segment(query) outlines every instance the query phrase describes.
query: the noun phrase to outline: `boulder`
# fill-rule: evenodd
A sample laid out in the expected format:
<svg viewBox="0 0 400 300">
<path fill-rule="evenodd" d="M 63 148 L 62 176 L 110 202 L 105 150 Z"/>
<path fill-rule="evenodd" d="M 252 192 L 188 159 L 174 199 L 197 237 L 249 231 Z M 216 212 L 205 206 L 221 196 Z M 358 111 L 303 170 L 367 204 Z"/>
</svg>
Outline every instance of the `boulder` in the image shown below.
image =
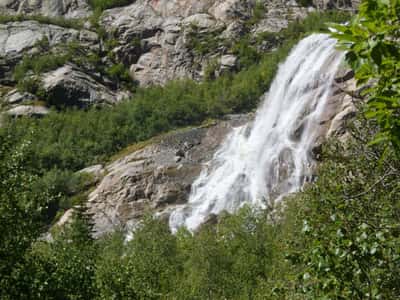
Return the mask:
<svg viewBox="0 0 400 300">
<path fill-rule="evenodd" d="M 59 107 L 68 106 L 86 107 L 95 104 L 113 104 L 123 99 L 126 94 L 113 91 L 91 76 L 85 73 L 75 66 L 70 64 L 68 64 L 53 71 L 45 73 L 42 77 L 43 89 L 51 104 Z"/>
<path fill-rule="evenodd" d="M 238 60 L 236 56 L 232 55 L 223 55 L 220 60 L 221 69 L 224 70 L 231 70 L 236 68 Z"/>
<path fill-rule="evenodd" d="M 213 17 L 208 14 L 196 14 L 188 17 L 182 20 L 182 22 L 183 26 L 187 27 L 193 25 L 197 27 L 201 30 L 210 30 L 214 31 L 215 30 L 217 26 L 217 22 Z"/>
</svg>

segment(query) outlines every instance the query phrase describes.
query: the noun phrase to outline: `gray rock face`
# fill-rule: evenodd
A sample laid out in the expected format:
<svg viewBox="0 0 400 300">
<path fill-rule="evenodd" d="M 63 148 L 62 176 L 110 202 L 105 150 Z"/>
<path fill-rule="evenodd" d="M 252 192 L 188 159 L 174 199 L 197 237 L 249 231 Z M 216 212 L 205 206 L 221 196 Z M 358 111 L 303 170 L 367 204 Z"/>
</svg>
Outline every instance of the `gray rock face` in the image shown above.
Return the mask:
<svg viewBox="0 0 400 300">
<path fill-rule="evenodd" d="M 118 102 L 129 95 L 122 93 L 116 93 L 112 91 L 104 85 L 96 80 L 88 74 L 84 73 L 73 65 L 65 65 L 65 66 L 44 74 L 42 79 L 44 91 L 45 91 L 49 98 L 51 103 L 56 106 L 68 106 L 75 105 L 81 107 L 85 107 L 94 104 L 106 103 L 111 104 Z"/>
<path fill-rule="evenodd" d="M 95 236 L 111 231 L 117 227 L 128 228 L 135 225 L 143 216 L 146 211 L 150 211 L 166 217 L 173 206 L 185 202 L 190 191 L 191 184 L 201 171 L 202 164 L 210 159 L 222 140 L 232 127 L 242 125 L 252 117 L 248 116 L 232 116 L 228 120 L 219 122 L 207 127 L 184 130 L 176 133 L 169 134 L 161 138 L 154 140 L 148 145 L 121 158 L 105 167 L 107 174 L 93 192 L 89 196 L 88 205 L 88 213 L 92 215 L 94 223 Z M 176 160 L 178 153 L 180 158 Z"/>
<path fill-rule="evenodd" d="M 96 165 L 88 167 L 79 171 L 78 173 L 81 174 L 85 174 L 89 176 L 90 178 L 87 179 L 87 184 L 90 185 L 94 184 L 101 180 L 105 173 L 105 169 L 104 169 L 103 165 L 99 164 L 100 165 Z"/>
<path fill-rule="evenodd" d="M 95 47 L 98 42 L 97 34 L 86 30 L 79 31 L 74 29 L 60 27 L 54 25 L 42 24 L 35 21 L 26 21 L 22 22 L 13 22 L 5 24 L 0 24 L 0 82 L 11 82 L 11 70 L 26 53 L 35 53 L 37 43 L 46 38 L 50 47 L 56 46 L 57 44 L 77 41 L 85 47 Z"/>
<path fill-rule="evenodd" d="M 184 38 L 181 33 L 182 31 L 182 18 L 176 17 L 168 17 L 164 18 L 153 9 L 151 5 L 142 1 L 138 1 L 128 7 L 111 9 L 104 13 L 101 20 L 102 25 L 111 33 L 112 31 L 116 35 L 120 45 L 115 50 L 124 62 L 131 65 L 130 70 L 132 75 L 141 85 L 160 84 L 172 79 L 186 77 L 193 78 L 192 69 L 192 55 L 185 48 Z M 131 44 L 136 41 L 141 41 L 135 45 Z"/>
<path fill-rule="evenodd" d="M 88 17 L 90 13 L 90 8 L 86 0 L 0 0 L 0 14 L 18 14 L 23 15 L 27 14 L 38 15 L 42 15 L 52 17 L 57 17 L 62 16 L 68 18 L 81 18 Z"/>
<path fill-rule="evenodd" d="M 230 55 L 226 49 L 210 49 L 210 53 L 201 57 L 196 56 L 193 48 L 187 46 L 194 25 L 200 35 L 208 34 L 223 39 L 230 39 L 242 36 L 244 27 L 243 23 L 251 17 L 256 4 L 256 0 L 220 0 L 216 1 L 206 0 L 199 1 L 191 0 L 152 0 L 138 0 L 126 7 L 112 9 L 105 11 L 101 18 L 101 23 L 110 36 L 116 37 L 119 44 L 113 51 L 123 62 L 130 65 L 130 71 L 133 77 L 143 86 L 154 84 L 163 84 L 172 79 L 188 78 L 196 80 L 202 78 L 209 60 L 219 56 Z M 254 28 L 254 34 L 266 31 L 278 31 L 287 26 L 289 21 L 305 17 L 309 10 L 283 0 L 273 2 L 265 1 L 268 8 L 260 26 Z"/>
</svg>

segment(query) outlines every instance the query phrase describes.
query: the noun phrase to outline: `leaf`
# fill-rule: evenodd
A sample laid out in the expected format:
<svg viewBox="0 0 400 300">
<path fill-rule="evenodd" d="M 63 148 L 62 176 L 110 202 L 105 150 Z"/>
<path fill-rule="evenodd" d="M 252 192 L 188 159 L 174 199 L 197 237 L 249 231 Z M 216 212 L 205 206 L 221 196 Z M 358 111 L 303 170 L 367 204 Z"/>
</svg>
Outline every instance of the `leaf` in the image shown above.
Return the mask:
<svg viewBox="0 0 400 300">
<path fill-rule="evenodd" d="M 371 57 L 375 63 L 379 66 L 381 66 L 382 62 L 382 52 L 381 45 L 379 42 L 371 51 Z"/>
</svg>

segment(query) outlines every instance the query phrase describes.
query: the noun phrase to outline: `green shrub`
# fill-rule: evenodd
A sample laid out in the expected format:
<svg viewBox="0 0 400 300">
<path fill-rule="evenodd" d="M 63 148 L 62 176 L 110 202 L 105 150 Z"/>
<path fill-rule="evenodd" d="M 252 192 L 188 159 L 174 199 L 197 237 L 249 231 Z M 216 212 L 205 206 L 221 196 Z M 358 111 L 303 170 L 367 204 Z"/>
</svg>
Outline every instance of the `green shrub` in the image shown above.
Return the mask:
<svg viewBox="0 0 400 300">
<path fill-rule="evenodd" d="M 132 81 L 129 71 L 122 63 L 120 63 L 118 64 L 112 65 L 112 66 L 106 69 L 106 72 L 110 78 L 117 82 L 117 83 L 122 82 L 128 82 Z"/>
<path fill-rule="evenodd" d="M 398 63 L 400 56 L 400 47 L 398 41 L 400 29 L 399 19 L 400 1 L 374 1 L 368 0 L 361 3 L 358 13 L 348 25 L 335 25 L 338 32 L 333 34 L 341 43 L 342 48 L 347 50 L 346 59 L 354 71 L 358 85 L 370 85 L 362 93 L 369 99 L 364 108 L 366 117 L 375 120 L 379 125 L 381 129 L 373 143 L 382 143 L 394 145 L 400 158 L 400 87 L 398 76 Z"/>
<path fill-rule="evenodd" d="M 299 0 L 298 3 L 300 5 L 304 7 L 308 7 L 313 6 L 313 0 Z"/>
<path fill-rule="evenodd" d="M 194 51 L 197 55 L 202 56 L 206 55 L 211 53 L 217 49 L 221 41 L 219 35 L 223 29 L 220 29 L 216 31 L 210 31 L 202 32 L 196 24 L 191 24 L 190 29 L 187 36 L 186 43 L 186 47 Z"/>
<path fill-rule="evenodd" d="M 98 10 L 103 11 L 103 10 L 121 6 L 125 6 L 130 4 L 134 2 L 134 0 L 89 0 L 89 3 L 94 10 Z"/>
<path fill-rule="evenodd" d="M 400 295 L 399 283 L 400 259 L 398 250 L 400 246 L 400 211 L 399 192 L 400 164 L 392 149 L 386 151 L 386 157 L 382 159 L 383 147 L 370 147 L 366 145 L 375 131 L 363 121 L 361 134 L 357 131 L 351 132 L 358 138 L 347 143 L 345 151 L 342 145 L 334 143 L 324 151 L 322 164 L 319 169 L 317 182 L 295 198 L 298 203 L 297 226 L 302 230 L 292 242 L 296 249 L 291 255 L 292 261 L 303 266 L 299 288 L 305 294 L 307 299 L 325 298 L 334 299 L 397 299 Z"/>
</svg>

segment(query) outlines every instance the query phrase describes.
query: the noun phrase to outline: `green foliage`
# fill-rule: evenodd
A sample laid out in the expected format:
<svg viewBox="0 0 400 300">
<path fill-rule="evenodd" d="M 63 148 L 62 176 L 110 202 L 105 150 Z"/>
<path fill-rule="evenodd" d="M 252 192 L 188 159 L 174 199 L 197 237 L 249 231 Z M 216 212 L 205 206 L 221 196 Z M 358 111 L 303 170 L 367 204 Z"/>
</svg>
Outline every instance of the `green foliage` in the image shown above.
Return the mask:
<svg viewBox="0 0 400 300">
<path fill-rule="evenodd" d="M 303 191 L 287 199 L 281 207 L 276 207 L 273 214 L 244 207 L 233 215 L 226 214 L 219 217 L 215 224 L 203 225 L 194 235 L 183 229 L 173 236 L 163 221 L 148 217 L 138 226 L 131 241 L 126 242 L 123 234 L 118 232 L 94 241 L 90 236 L 90 225 L 84 214 L 78 214 L 74 221 L 63 229 L 53 230 L 53 242 L 28 240 L 11 248 L 17 251 L 6 255 L 8 264 L 1 263 L 2 299 L 276 299 L 397 299 L 400 295 L 398 283 L 400 279 L 400 205 L 398 196 L 400 191 L 400 165 L 392 150 L 382 159 L 382 146 L 368 146 L 368 138 L 376 130 L 362 120 L 352 131 L 353 138 L 346 147 L 346 151 L 334 141 L 322 150 L 323 162 L 318 170 L 318 180 Z M 24 215 L 15 221 L 12 239 L 23 234 L 15 230 L 31 223 L 23 223 L 30 218 Z M 20 184 L 22 178 L 17 176 L 6 181 L 7 187 L 13 182 Z M 2 216 L 8 217 L 2 197 Z M 3 153 L 4 162 L 10 161 L 8 151 Z M 2 229 L 12 230 L 0 218 Z M 63 186 L 77 186 L 77 183 L 58 183 Z M 17 174 L 24 174 L 24 170 L 18 168 Z M 30 158 L 28 153 L 23 156 L 23 160 Z M 6 143 L 2 143 L 1 149 L 6 149 Z M 7 265 L 12 271 L 7 273 Z"/>
<path fill-rule="evenodd" d="M 298 3 L 300 5 L 304 7 L 308 7 L 313 6 L 313 0 L 299 0 Z"/>
<path fill-rule="evenodd" d="M 264 16 L 266 12 L 265 2 L 257 0 L 254 5 L 251 18 L 245 22 L 245 26 L 248 27 L 250 27 L 260 22 Z"/>
<path fill-rule="evenodd" d="M 359 85 L 368 85 L 363 94 L 368 97 L 368 102 L 365 106 L 365 114 L 368 118 L 376 120 L 382 130 L 377 135 L 374 143 L 390 143 L 396 148 L 396 152 L 400 154 L 400 82 L 398 74 L 400 67 L 400 47 L 398 41 L 400 34 L 400 3 L 396 0 L 385 1 L 381 0 L 376 1 L 366 0 L 360 5 L 359 12 L 348 25 L 335 25 L 339 33 L 332 34 L 341 41 L 341 45 L 347 52 L 346 59 L 355 72 L 355 76 Z"/>
<path fill-rule="evenodd" d="M 78 212 L 71 223 L 62 228 L 57 232 L 53 233 L 53 242 L 37 242 L 28 257 L 29 261 L 25 271 L 28 276 L 21 282 L 25 284 L 17 287 L 20 295 L 18 299 L 29 297 L 29 299 L 94 299 L 96 294 L 94 282 L 95 277 L 95 266 L 97 254 L 97 247 L 90 235 L 90 227 L 83 215 Z"/>
<path fill-rule="evenodd" d="M 171 82 L 164 87 L 154 87 L 138 90 L 133 100 L 124 102 L 114 107 L 95 108 L 85 111 L 52 112 L 49 116 L 38 120 L 27 118 L 23 118 L 9 122 L 0 132 L 11 132 L 19 140 L 24 140 L 29 132 L 33 132 L 32 144 L 30 148 L 35 166 L 40 172 L 54 168 L 76 170 L 90 164 L 103 161 L 108 157 L 129 144 L 144 140 L 158 134 L 178 127 L 199 124 L 208 118 L 218 117 L 227 113 L 235 113 L 247 111 L 254 109 L 258 103 L 258 99 L 268 87 L 273 78 L 279 62 L 285 57 L 289 49 L 285 49 L 281 51 L 266 54 L 261 62 L 235 75 L 226 75 L 214 81 L 205 82 L 200 84 L 190 81 Z"/>
<path fill-rule="evenodd" d="M 67 54 L 42 54 L 34 57 L 27 57 L 29 56 L 24 57 L 22 61 L 15 67 L 13 75 L 15 81 L 19 82 L 23 80 L 30 71 L 34 73 L 32 74 L 39 75 L 48 71 L 53 70 L 64 65 L 72 57 Z"/>
<path fill-rule="evenodd" d="M 179 299 L 253 299 L 257 297 L 259 282 L 267 282 L 274 276 L 275 268 L 282 265 L 281 255 L 276 249 L 279 229 L 267 223 L 265 213 L 251 210 L 249 207 L 245 207 L 233 216 L 229 215 L 223 216 L 217 225 L 206 225 L 196 234 L 192 235 L 183 230 L 178 235 L 178 242 L 181 260 L 183 260 L 183 269 L 179 283 L 180 287 L 177 291 Z"/>
<path fill-rule="evenodd" d="M 0 24 L 4 24 L 12 22 L 32 21 L 36 21 L 40 23 L 56 25 L 61 27 L 77 29 L 77 30 L 81 30 L 83 27 L 83 22 L 80 20 L 75 19 L 71 20 L 72 19 L 66 19 L 62 17 L 48 17 L 41 15 L 0 15 Z"/>
<path fill-rule="evenodd" d="M 94 10 L 96 10 L 103 11 L 103 10 L 121 6 L 125 6 L 130 4 L 134 2 L 133 0 L 89 0 L 89 3 Z"/>
<path fill-rule="evenodd" d="M 172 235 L 166 225 L 158 220 L 155 220 L 151 217 L 147 217 L 134 234 L 133 240 L 122 246 L 122 240 L 114 237 L 112 247 L 107 247 L 100 260 L 97 274 L 97 284 L 101 287 L 100 299 L 153 299 L 168 298 L 167 295 L 174 293 L 174 281 L 176 277 L 177 267 L 178 263 L 177 258 L 177 252 L 176 237 Z"/>
<path fill-rule="evenodd" d="M 298 20 L 290 23 L 286 29 L 283 29 L 279 32 L 267 32 L 259 33 L 255 38 L 251 33 L 246 35 L 235 41 L 225 41 L 231 52 L 239 57 L 239 64 L 241 69 L 246 68 L 261 60 L 263 53 L 259 50 L 260 46 L 267 44 L 268 49 L 277 49 L 277 51 L 282 51 L 281 48 L 286 49 L 290 48 L 306 35 L 313 32 L 327 32 L 327 22 L 343 22 L 348 20 L 349 16 L 347 13 L 332 11 L 320 12 L 311 13 L 303 20 Z"/>
<path fill-rule="evenodd" d="M 392 149 L 387 154 L 385 159 L 381 159 L 383 149 L 377 147 L 371 148 L 367 146 L 368 137 L 372 132 L 364 129 L 359 136 L 357 131 L 353 131 L 355 135 L 361 138 L 346 147 L 346 151 L 339 145 L 334 143 L 324 153 L 324 163 L 320 166 L 318 181 L 297 197 L 296 201 L 299 201 L 298 226 L 302 231 L 292 243 L 297 245 L 297 250 L 290 255 L 293 261 L 302 265 L 304 269 L 301 275 L 301 289 L 309 299 L 398 299 L 400 295 L 399 283 L 400 259 L 400 212 L 399 191 L 400 165 Z"/>
<path fill-rule="evenodd" d="M 216 51 L 221 41 L 219 35 L 223 30 L 222 28 L 214 31 L 206 31 L 202 30 L 194 23 L 190 25 L 190 29 L 187 35 L 186 43 L 186 47 L 194 51 L 196 55 L 203 56 L 209 54 Z"/>
<path fill-rule="evenodd" d="M 132 81 L 129 72 L 125 66 L 121 63 L 113 65 L 112 66 L 106 69 L 106 72 L 110 78 L 117 82 L 117 83 L 122 82 L 128 82 Z"/>
<path fill-rule="evenodd" d="M 26 151 L 30 145 L 27 141 L 11 151 L 11 146 L 8 139 L 0 136 L 0 229 L 1 233 L 0 238 L 0 299 L 16 299 L 19 297 L 13 297 L 15 292 L 14 288 L 18 281 L 18 273 L 24 271 L 25 262 L 25 255 L 32 243 L 39 235 L 44 224 L 43 217 L 47 209 L 48 202 L 51 199 L 47 190 L 37 188 L 38 177 L 31 175 L 28 171 L 30 166 L 26 163 L 25 156 Z"/>
</svg>

